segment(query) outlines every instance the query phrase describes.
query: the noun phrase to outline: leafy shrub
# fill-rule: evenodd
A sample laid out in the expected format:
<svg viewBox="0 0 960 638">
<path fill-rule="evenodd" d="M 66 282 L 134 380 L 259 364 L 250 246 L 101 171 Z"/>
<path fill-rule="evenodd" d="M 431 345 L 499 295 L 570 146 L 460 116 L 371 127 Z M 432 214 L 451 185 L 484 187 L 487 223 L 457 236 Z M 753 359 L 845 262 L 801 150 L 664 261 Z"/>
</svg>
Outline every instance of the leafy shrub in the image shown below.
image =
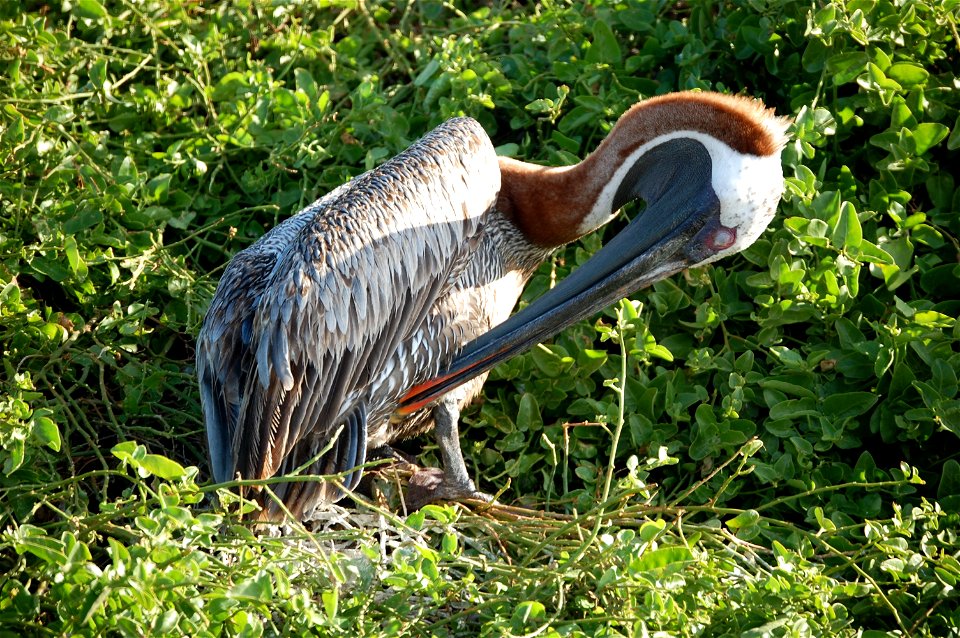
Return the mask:
<svg viewBox="0 0 960 638">
<path fill-rule="evenodd" d="M 959 139 L 957 2 L 862 0 L 829 3 L 666 1 L 503 3 L 190 3 L 77 1 L 61 5 L 0 3 L 0 158 L 0 336 L 4 368 L 0 380 L 0 563 L 0 631 L 9 634 L 409 634 L 543 634 L 942 635 L 960 632 L 956 598 L 960 494 L 958 372 L 960 190 L 953 171 Z M 623 110 L 643 96 L 690 88 L 745 92 L 794 117 L 793 141 L 783 156 L 788 191 L 772 228 L 744 255 L 669 279 L 494 370 L 483 402 L 465 415 L 464 448 L 484 487 L 509 504 L 493 513 L 435 506 L 405 518 L 368 505 L 333 512 L 313 534 L 296 525 L 285 538 L 253 535 L 239 515 L 246 505 L 207 483 L 202 428 L 192 365 L 193 337 L 226 260 L 289 214 L 398 152 L 441 120 L 464 113 L 480 119 L 501 153 L 550 164 L 571 163 L 597 146 Z M 590 257 L 616 226 L 557 253 L 532 280 L 523 304 Z"/>
</svg>

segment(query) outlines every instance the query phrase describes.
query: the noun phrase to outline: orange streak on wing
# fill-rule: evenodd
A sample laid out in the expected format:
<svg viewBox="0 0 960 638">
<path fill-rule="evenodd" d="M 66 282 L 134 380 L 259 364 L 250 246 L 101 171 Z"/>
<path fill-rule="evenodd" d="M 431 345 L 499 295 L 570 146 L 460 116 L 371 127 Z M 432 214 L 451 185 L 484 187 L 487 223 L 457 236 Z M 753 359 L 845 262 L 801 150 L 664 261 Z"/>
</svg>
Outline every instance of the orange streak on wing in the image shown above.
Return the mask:
<svg viewBox="0 0 960 638">
<path fill-rule="evenodd" d="M 405 417 L 424 407 L 433 400 L 433 396 L 409 405 L 403 405 L 395 410 L 395 414 Z"/>
<path fill-rule="evenodd" d="M 400 400 L 400 406 L 395 411 L 395 413 L 402 416 L 406 416 L 424 407 L 439 397 L 432 395 L 411 404 L 406 404 L 406 401 L 415 396 L 425 393 L 452 378 L 460 377 L 464 377 L 462 382 L 468 381 L 470 377 L 467 373 L 500 353 L 493 353 L 467 367 L 454 372 L 444 374 L 412 387 L 408 391 Z"/>
</svg>

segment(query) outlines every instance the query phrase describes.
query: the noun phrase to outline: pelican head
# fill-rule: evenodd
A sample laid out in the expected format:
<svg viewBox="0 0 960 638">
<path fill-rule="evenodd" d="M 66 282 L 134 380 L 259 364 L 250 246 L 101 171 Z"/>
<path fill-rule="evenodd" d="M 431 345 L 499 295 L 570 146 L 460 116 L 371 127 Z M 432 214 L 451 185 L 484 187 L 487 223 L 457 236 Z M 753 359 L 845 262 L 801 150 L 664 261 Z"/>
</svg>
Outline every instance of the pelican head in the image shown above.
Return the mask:
<svg viewBox="0 0 960 638">
<path fill-rule="evenodd" d="M 708 263 L 748 248 L 772 221 L 784 188 L 780 154 L 786 142 L 787 119 L 776 116 L 756 100 L 713 93 L 682 92 L 642 101 L 627 111 L 593 154 L 574 167 L 546 168 L 501 158 L 502 186 L 499 204 L 533 242 L 554 247 L 579 237 L 610 221 L 625 204 L 641 199 L 647 207 L 597 253 L 554 288 L 503 323 L 465 346 L 446 373 L 414 389 L 403 399 L 404 412 L 424 406 L 458 384 L 638 290 L 679 271 Z"/>
</svg>

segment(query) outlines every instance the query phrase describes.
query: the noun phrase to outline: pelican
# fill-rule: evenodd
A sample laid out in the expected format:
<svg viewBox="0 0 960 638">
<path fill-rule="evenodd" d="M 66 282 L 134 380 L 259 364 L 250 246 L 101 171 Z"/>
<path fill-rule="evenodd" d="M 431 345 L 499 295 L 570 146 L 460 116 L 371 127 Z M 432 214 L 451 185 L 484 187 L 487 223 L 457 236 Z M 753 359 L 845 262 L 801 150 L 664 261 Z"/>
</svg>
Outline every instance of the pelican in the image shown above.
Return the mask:
<svg viewBox="0 0 960 638">
<path fill-rule="evenodd" d="M 559 167 L 540 166 L 496 155 L 489 137 L 475 120 L 464 117 L 448 120 L 388 162 L 344 184 L 285 221 L 232 258 L 222 277 L 196 342 L 197 367 L 213 480 L 261 479 L 294 473 L 340 476 L 340 481 L 280 482 L 272 487 L 290 514 L 300 519 L 357 487 L 366 460 L 394 442 L 434 429 L 443 466 L 425 486 L 429 500 L 483 497 L 468 474 L 459 444 L 458 422 L 461 409 L 477 396 L 491 367 L 643 287 L 675 273 L 741 251 L 755 241 L 772 219 L 784 188 L 780 158 L 788 122 L 756 100 L 714 93 L 683 92 L 642 100 L 627 111 L 596 150 L 578 165 Z M 554 250 L 609 222 L 626 203 L 641 199 L 647 208 L 578 270 L 518 313 L 510 316 L 527 280 Z M 261 520 L 278 520 L 285 514 L 275 502 L 262 498 Z"/>
</svg>

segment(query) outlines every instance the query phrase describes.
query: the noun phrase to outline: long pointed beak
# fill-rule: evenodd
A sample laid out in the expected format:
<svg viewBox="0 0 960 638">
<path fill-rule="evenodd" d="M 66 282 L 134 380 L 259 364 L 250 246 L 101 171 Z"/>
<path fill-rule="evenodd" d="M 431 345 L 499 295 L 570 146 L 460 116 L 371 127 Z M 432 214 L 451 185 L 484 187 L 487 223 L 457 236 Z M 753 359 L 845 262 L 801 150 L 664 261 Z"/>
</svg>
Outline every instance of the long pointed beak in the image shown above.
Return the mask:
<svg viewBox="0 0 960 638">
<path fill-rule="evenodd" d="M 676 139 L 662 145 L 629 171 L 614 199 L 614 208 L 640 196 L 647 201 L 647 208 L 589 260 L 555 287 L 501 324 L 466 345 L 448 369 L 435 378 L 411 389 L 401 402 L 399 413 L 407 414 L 427 405 L 447 392 L 500 363 L 642 288 L 684 269 L 701 263 L 733 244 L 737 231 L 720 225 L 720 202 L 711 187 L 711 159 L 705 148 L 698 142 L 688 139 Z"/>
</svg>

